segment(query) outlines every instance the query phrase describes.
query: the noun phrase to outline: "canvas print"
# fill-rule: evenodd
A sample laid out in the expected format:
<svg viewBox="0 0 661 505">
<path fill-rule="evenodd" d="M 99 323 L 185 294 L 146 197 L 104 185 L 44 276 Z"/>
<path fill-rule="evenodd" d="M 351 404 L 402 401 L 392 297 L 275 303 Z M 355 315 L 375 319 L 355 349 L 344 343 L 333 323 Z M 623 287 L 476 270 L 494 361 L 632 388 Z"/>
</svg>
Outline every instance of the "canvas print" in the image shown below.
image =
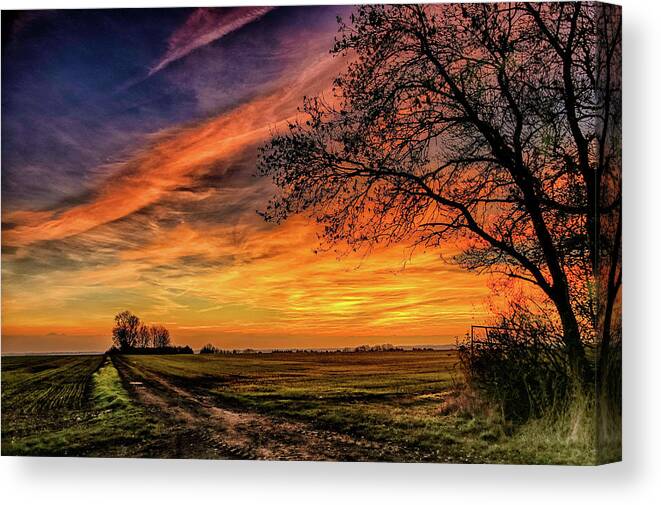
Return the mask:
<svg viewBox="0 0 661 505">
<path fill-rule="evenodd" d="M 618 6 L 591 2 L 523 3 L 387 5 L 2 11 L 2 455 L 589 465 L 621 459 L 621 18 Z"/>
</svg>

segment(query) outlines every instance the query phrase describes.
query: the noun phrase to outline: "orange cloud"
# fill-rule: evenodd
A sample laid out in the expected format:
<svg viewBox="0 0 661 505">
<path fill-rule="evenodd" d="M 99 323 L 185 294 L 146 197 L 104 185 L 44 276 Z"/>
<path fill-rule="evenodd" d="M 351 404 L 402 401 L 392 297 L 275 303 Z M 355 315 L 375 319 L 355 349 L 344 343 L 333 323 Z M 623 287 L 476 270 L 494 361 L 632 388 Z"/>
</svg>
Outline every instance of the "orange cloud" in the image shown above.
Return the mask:
<svg viewBox="0 0 661 505">
<path fill-rule="evenodd" d="M 123 218 L 155 202 L 176 188 L 190 184 L 194 177 L 212 168 L 227 170 L 232 157 L 265 139 L 275 126 L 293 118 L 292 114 L 305 92 L 319 88 L 319 82 L 328 83 L 340 64 L 339 60 L 326 58 L 312 65 L 293 82 L 283 83 L 283 90 L 251 101 L 217 117 L 196 125 L 173 129 L 152 136 L 148 145 L 134 154 L 130 159 L 112 169 L 113 174 L 103 181 L 91 201 L 60 212 L 8 212 L 4 220 L 17 225 L 11 229 L 2 231 L 5 245 L 24 246 L 39 241 L 62 239 L 89 231 L 98 226 Z"/>
<path fill-rule="evenodd" d="M 87 328 L 101 350 L 108 345 L 113 313 L 128 307 L 150 322 L 167 321 L 176 341 L 200 347 L 208 341 L 227 347 L 329 347 L 370 343 L 449 343 L 465 333 L 468 326 L 484 320 L 483 303 L 489 293 L 484 277 L 466 273 L 442 261 L 436 253 L 416 254 L 409 262 L 406 246 L 378 249 L 365 258 L 350 256 L 339 259 L 332 253 L 314 254 L 312 249 L 317 245 L 316 230 L 304 217 L 296 217 L 277 227 L 261 227 L 254 216 L 255 222 L 246 221 L 237 225 L 184 223 L 161 232 L 151 241 L 138 248 L 120 252 L 118 263 L 77 271 L 75 281 L 68 280 L 68 272 L 52 272 L 39 292 L 10 293 L 2 330 L 10 334 L 19 332 L 28 315 L 39 312 L 24 331 L 36 337 L 56 327 L 66 334 L 67 319 Z M 224 257 L 233 258 L 226 264 L 212 262 Z M 117 290 L 118 297 L 109 297 L 108 290 Z M 81 338 L 87 346 L 90 338 Z"/>
</svg>

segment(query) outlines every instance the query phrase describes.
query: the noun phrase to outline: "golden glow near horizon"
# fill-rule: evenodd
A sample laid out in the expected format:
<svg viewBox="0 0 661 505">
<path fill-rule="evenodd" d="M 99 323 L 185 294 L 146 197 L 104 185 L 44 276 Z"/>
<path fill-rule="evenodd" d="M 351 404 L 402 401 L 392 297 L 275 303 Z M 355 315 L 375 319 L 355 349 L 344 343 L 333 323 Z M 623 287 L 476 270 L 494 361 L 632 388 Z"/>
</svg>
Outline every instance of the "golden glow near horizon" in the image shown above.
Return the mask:
<svg viewBox="0 0 661 505">
<path fill-rule="evenodd" d="M 453 343 L 455 337 L 463 335 L 468 325 L 484 320 L 484 299 L 489 293 L 484 279 L 443 262 L 435 252 L 418 252 L 407 262 L 408 249 L 403 246 L 374 251 L 366 257 L 346 256 L 338 259 L 334 253 L 314 254 L 316 238 L 313 228 L 302 218 L 294 218 L 282 226 L 257 230 L 223 228 L 197 229 L 185 223 L 173 228 L 142 248 L 122 253 L 118 264 L 91 267 L 78 271 L 73 279 L 68 272 L 53 272 L 39 279 L 40 289 L 29 289 L 27 285 L 5 285 L 3 300 L 3 352 L 62 350 L 101 350 L 108 347 L 112 318 L 116 312 L 128 307 L 148 322 L 161 322 L 169 327 L 177 343 L 200 346 L 207 342 L 227 348 L 339 347 L 369 343 L 417 344 L 426 343 Z M 187 272 L 184 260 L 195 255 L 197 263 L 232 256 L 232 263 L 200 269 L 195 265 Z M 180 265 L 176 272 L 164 275 L 161 268 L 175 264 Z"/>
</svg>

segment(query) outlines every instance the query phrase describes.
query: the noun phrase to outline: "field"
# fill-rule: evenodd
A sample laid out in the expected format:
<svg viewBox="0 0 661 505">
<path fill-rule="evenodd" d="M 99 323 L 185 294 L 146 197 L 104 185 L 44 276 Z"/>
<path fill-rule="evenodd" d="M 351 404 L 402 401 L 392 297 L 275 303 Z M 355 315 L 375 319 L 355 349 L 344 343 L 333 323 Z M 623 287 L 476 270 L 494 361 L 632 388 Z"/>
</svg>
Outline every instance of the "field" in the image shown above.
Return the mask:
<svg viewBox="0 0 661 505">
<path fill-rule="evenodd" d="M 438 462 L 545 463 L 586 463 L 586 449 L 546 437 L 538 426 L 534 430 L 509 426 L 495 419 L 444 408 L 452 399 L 453 384 L 459 379 L 454 351 L 242 354 L 232 355 L 23 357 L 4 357 L 2 361 L 2 452 L 6 455 L 67 455 L 193 458 Z"/>
<path fill-rule="evenodd" d="M 149 421 L 142 409 L 131 401 L 121 384 L 117 371 L 105 356 L 71 356 L 63 357 L 29 356 L 25 357 L 2 357 L 2 455 L 91 456 L 128 456 L 141 451 L 140 447 L 149 436 L 157 432 L 154 424 Z"/>
</svg>

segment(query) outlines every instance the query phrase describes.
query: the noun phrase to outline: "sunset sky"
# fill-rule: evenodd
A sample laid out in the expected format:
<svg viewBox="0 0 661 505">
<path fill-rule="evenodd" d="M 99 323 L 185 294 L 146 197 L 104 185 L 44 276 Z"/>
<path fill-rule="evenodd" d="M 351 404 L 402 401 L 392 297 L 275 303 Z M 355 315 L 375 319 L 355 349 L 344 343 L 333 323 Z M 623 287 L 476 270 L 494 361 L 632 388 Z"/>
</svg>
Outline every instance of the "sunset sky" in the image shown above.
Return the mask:
<svg viewBox="0 0 661 505">
<path fill-rule="evenodd" d="M 129 308 L 147 322 L 166 324 L 177 344 L 199 347 L 208 342 L 224 348 L 339 347 L 363 344 L 438 344 L 450 342 L 484 320 L 487 278 L 464 272 L 440 258 L 438 250 L 411 250 L 404 244 L 363 255 L 315 254 L 318 232 L 307 216 L 296 216 L 281 225 L 266 224 L 257 214 L 274 190 L 271 181 L 254 176 L 258 146 L 288 120 L 295 118 L 303 96 L 328 92 L 332 80 L 347 62 L 328 54 L 337 30 L 336 15 L 348 17 L 349 7 L 255 8 L 4 12 L 3 16 L 2 79 L 2 352 L 97 351 L 109 348 L 114 313 Z M 453 244 L 448 244 L 444 255 L 452 254 Z"/>
</svg>

